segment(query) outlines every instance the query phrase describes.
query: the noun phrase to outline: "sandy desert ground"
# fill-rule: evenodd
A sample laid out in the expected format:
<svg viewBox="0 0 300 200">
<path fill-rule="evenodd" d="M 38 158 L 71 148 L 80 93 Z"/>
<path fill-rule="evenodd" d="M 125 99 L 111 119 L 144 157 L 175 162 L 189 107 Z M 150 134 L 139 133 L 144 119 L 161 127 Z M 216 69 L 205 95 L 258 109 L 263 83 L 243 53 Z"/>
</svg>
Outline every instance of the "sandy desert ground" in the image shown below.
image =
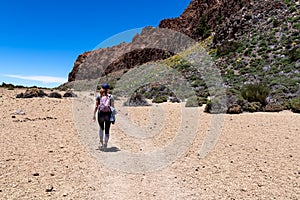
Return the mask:
<svg viewBox="0 0 300 200">
<path fill-rule="evenodd" d="M 176 135 L 181 128 L 188 128 L 187 124 L 182 124 L 180 119 L 182 112 L 180 108 L 181 104 L 175 104 L 167 103 L 156 106 L 140 108 L 122 108 L 120 100 L 116 100 L 116 107 L 119 112 L 116 124 L 112 125 L 109 152 L 103 152 L 98 149 L 98 142 L 97 123 L 84 120 L 80 121 L 80 117 L 92 119 L 93 102 L 87 101 L 89 105 L 85 112 L 76 107 L 71 98 L 56 99 L 50 98 L 16 99 L 16 94 L 25 91 L 21 89 L 9 90 L 0 87 L 0 151 L 0 199 L 196 199 L 300 199 L 300 115 L 286 111 L 275 113 L 246 113 L 238 115 L 225 115 L 222 130 L 215 147 L 203 158 L 199 156 L 199 151 L 208 133 L 213 129 L 211 122 L 215 116 L 201 112 L 204 108 L 195 108 L 196 113 L 192 117 L 196 122 L 197 131 L 191 142 L 187 143 L 182 140 L 189 139 L 188 135 L 181 138 L 182 143 L 175 143 L 178 148 L 172 150 L 186 150 L 174 160 L 160 168 L 148 171 L 147 169 L 159 164 L 154 161 L 146 168 L 137 168 L 144 165 L 133 163 L 129 166 L 120 158 L 121 171 L 104 163 L 105 159 L 126 152 L 133 155 L 143 154 L 147 156 L 149 152 L 165 148 L 173 142 Z M 130 127 L 126 127 L 126 121 L 122 117 L 126 116 L 134 125 L 147 133 L 152 133 L 151 137 L 139 138 L 130 134 Z M 164 115 L 164 121 L 152 123 L 150 116 L 155 115 Z M 20 109 L 26 113 L 20 113 Z"/>
</svg>

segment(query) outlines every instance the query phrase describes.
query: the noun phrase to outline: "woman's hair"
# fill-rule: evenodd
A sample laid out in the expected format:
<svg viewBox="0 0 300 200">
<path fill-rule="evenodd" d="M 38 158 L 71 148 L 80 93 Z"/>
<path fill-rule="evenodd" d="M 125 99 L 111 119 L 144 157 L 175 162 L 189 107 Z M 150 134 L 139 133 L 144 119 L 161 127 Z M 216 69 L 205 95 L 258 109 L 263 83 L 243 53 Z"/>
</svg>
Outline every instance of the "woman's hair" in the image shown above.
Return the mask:
<svg viewBox="0 0 300 200">
<path fill-rule="evenodd" d="M 102 87 L 100 90 L 100 95 L 101 97 L 104 96 L 108 95 L 108 89 L 103 89 Z"/>
</svg>

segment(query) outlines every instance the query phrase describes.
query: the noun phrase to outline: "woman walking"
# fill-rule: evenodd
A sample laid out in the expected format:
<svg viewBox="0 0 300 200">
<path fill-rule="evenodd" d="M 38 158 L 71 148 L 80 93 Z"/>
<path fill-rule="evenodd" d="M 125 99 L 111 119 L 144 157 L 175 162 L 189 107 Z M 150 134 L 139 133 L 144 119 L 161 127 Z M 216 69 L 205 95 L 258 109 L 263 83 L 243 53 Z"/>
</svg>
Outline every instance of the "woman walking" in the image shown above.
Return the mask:
<svg viewBox="0 0 300 200">
<path fill-rule="evenodd" d="M 109 85 L 105 83 L 106 84 L 102 84 L 99 95 L 97 95 L 96 100 L 93 118 L 94 122 L 96 119 L 96 114 L 98 111 L 98 123 L 100 128 L 99 133 L 100 142 L 99 143 L 99 148 L 104 150 L 107 148 L 107 144 L 109 140 L 110 133 L 109 133 L 111 122 L 112 124 L 111 117 L 111 107 L 114 107 L 114 101 L 113 97 L 109 92 L 110 87 Z M 103 141 L 103 136 L 104 138 L 104 144 Z M 105 138 L 104 136 L 105 133 Z"/>
</svg>

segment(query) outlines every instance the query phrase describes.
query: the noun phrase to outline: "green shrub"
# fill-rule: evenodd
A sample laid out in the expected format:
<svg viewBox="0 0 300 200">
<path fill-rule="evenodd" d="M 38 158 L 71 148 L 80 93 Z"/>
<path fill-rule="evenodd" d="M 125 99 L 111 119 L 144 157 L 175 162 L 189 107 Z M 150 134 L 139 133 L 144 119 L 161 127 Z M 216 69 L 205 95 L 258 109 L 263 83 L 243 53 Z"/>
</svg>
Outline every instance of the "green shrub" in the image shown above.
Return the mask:
<svg viewBox="0 0 300 200">
<path fill-rule="evenodd" d="M 296 29 L 299 30 L 300 30 L 300 24 L 298 23 L 292 26 Z"/>
<path fill-rule="evenodd" d="M 154 98 L 152 102 L 155 103 L 160 103 L 167 102 L 167 97 L 165 96 L 158 96 L 154 97 Z"/>
<path fill-rule="evenodd" d="M 236 104 L 233 104 L 229 106 L 227 112 L 229 114 L 238 114 L 242 113 L 242 107 L 240 105 Z"/>
<path fill-rule="evenodd" d="M 8 86 L 7 90 L 14 90 L 14 87 L 12 86 Z"/>
<path fill-rule="evenodd" d="M 256 84 L 248 84 L 243 86 L 241 90 L 241 94 L 244 99 L 250 102 L 260 102 L 261 104 L 265 104 L 266 97 L 269 95 L 270 91 L 270 90 L 266 85 L 258 83 L 254 83 Z"/>
<path fill-rule="evenodd" d="M 206 19 L 206 15 L 203 15 L 200 19 L 197 29 L 197 31 L 200 35 L 202 38 L 203 39 L 204 39 L 210 36 L 211 32 L 211 31 L 207 24 Z"/>
<path fill-rule="evenodd" d="M 175 67 L 177 68 L 177 69 L 181 71 L 185 69 L 187 69 L 191 66 L 187 64 L 182 64 Z"/>
<path fill-rule="evenodd" d="M 243 111 L 250 112 L 257 112 L 261 110 L 262 106 L 263 105 L 259 102 L 248 102 L 244 104 L 243 107 Z"/>
<path fill-rule="evenodd" d="M 279 21 L 275 19 L 273 21 L 273 27 L 278 27 L 280 25 L 280 21 Z"/>
<path fill-rule="evenodd" d="M 295 6 L 292 6 L 289 8 L 291 12 L 295 12 L 297 10 Z"/>
<path fill-rule="evenodd" d="M 299 113 L 300 113 L 300 96 L 297 97 L 291 100 L 291 105 L 290 103 L 291 107 L 292 112 Z"/>
<path fill-rule="evenodd" d="M 204 110 L 204 112 L 211 113 L 211 114 L 226 113 L 228 109 L 226 104 L 222 103 L 221 103 L 219 99 L 216 98 L 208 101 Z"/>
<path fill-rule="evenodd" d="M 283 106 L 280 104 L 267 104 L 264 109 L 265 112 L 279 112 L 283 110 L 284 110 L 284 106 Z"/>
<path fill-rule="evenodd" d="M 198 97 L 194 96 L 193 96 L 189 98 L 188 97 L 187 103 L 186 101 L 185 107 L 198 107 L 199 105 Z"/>
<path fill-rule="evenodd" d="M 236 41 L 225 41 L 221 46 L 217 48 L 217 56 L 223 56 L 234 52 L 239 48 L 243 45 L 242 44 Z"/>
<path fill-rule="evenodd" d="M 288 55 L 290 59 L 289 61 L 291 62 L 300 60 L 300 47 L 296 48 L 295 48 L 289 51 L 288 54 Z"/>
</svg>

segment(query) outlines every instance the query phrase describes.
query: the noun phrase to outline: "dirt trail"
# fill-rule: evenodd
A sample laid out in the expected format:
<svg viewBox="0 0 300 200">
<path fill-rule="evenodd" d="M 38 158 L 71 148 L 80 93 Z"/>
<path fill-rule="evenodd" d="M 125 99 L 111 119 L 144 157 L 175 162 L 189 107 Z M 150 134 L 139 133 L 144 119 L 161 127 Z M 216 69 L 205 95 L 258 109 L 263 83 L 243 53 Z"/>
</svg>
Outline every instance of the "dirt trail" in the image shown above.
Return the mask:
<svg viewBox="0 0 300 200">
<path fill-rule="evenodd" d="M 201 109 L 192 109 L 192 118 L 183 118 L 191 122 L 196 122 L 195 127 L 185 121 L 181 122 L 182 111 L 181 104 L 164 104 L 149 108 L 122 108 L 120 99 L 116 103 L 119 111 L 116 124 L 112 126 L 109 146 L 110 152 L 102 152 L 98 150 L 98 125 L 92 121 L 93 100 L 86 99 L 81 106 L 66 98 L 60 99 L 41 98 L 29 99 L 18 99 L 14 98 L 16 94 L 25 91 L 19 90 L 10 91 L 0 88 L 0 151 L 0 199 L 273 199 L 300 199 L 300 115 L 286 111 L 278 113 L 247 113 L 239 115 L 225 115 L 221 134 L 214 149 L 203 160 L 199 156 L 199 151 L 207 134 L 212 131 L 211 122 L 217 119 L 212 115 L 203 113 Z M 148 164 L 143 163 L 137 164 L 124 159 L 123 152 L 132 155 L 143 155 Z M 118 165 L 108 166 L 108 159 L 116 155 L 121 155 Z M 134 125 L 139 127 L 128 133 L 128 128 Z M 133 123 L 128 127 L 123 124 L 128 120 Z M 147 170 L 157 166 L 164 166 L 157 170 Z M 20 108 L 24 111 L 25 115 L 16 113 Z M 181 130 L 185 130 L 186 136 L 180 136 Z M 195 135 L 191 133 L 195 128 L 199 128 Z M 159 116 L 164 119 L 162 123 L 158 120 Z M 152 162 L 152 158 L 163 163 Z M 173 161 L 165 162 L 170 159 L 179 157 Z M 175 154 L 183 150 L 183 154 Z M 144 161 L 139 158 L 137 162 Z M 138 132 L 142 135 L 140 139 Z M 160 152 L 161 149 L 168 149 Z M 169 153 L 174 152 L 175 156 Z"/>
</svg>

